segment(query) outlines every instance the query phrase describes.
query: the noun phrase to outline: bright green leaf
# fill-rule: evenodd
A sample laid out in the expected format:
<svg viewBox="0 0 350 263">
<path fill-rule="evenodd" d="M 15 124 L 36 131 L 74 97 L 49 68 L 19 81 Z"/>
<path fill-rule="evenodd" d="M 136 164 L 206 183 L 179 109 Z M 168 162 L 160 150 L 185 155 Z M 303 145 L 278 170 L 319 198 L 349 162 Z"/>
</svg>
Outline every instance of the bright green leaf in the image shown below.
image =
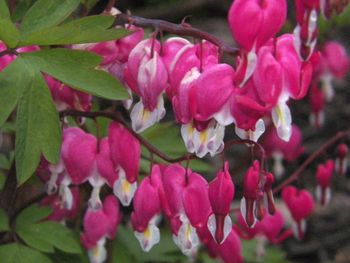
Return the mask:
<svg viewBox="0 0 350 263">
<path fill-rule="evenodd" d="M 118 80 L 102 70 L 88 69 L 86 63 L 85 66 L 80 64 L 79 61 L 88 61 L 92 55 L 87 52 L 62 49 L 54 49 L 50 50 L 43 50 L 38 52 L 28 53 L 21 55 L 29 61 L 39 69 L 44 72 L 79 90 L 84 91 L 93 95 L 112 100 L 118 100 L 127 99 L 129 96 Z"/>
<path fill-rule="evenodd" d="M 30 248 L 23 245 L 12 243 L 13 244 L 9 244 L 0 246 L 0 253 L 1 263 L 52 263 L 52 261 L 45 255 L 36 250 Z"/>
<path fill-rule="evenodd" d="M 59 117 L 51 97 L 50 92 L 44 79 L 40 72 L 37 72 L 33 79 L 32 83 L 18 103 L 17 118 L 16 122 L 17 128 L 15 149 L 16 163 L 16 173 L 19 183 L 22 184 L 32 176 L 35 171 L 40 160 L 41 154 L 51 163 L 57 163 L 59 158 L 59 154 L 61 139 L 61 132 L 59 122 Z"/>
<path fill-rule="evenodd" d="M 77 8 L 79 4 L 79 0 L 37 0 L 34 4 L 28 11 L 25 15 L 21 24 L 21 31 L 24 33 L 28 33 L 40 30 L 40 29 L 47 28 L 58 25 L 62 22 Z"/>
<path fill-rule="evenodd" d="M 9 224 L 8 217 L 6 213 L 3 209 L 0 208 L 0 232 L 9 231 L 10 229 Z"/>
<path fill-rule="evenodd" d="M 27 225 L 36 223 L 41 220 L 45 218 L 49 215 L 50 215 L 52 211 L 51 208 L 39 206 L 36 204 L 34 204 L 26 208 L 20 213 L 16 219 L 16 226 L 18 227 L 22 227 Z"/>
<path fill-rule="evenodd" d="M 0 128 L 14 109 L 19 99 L 30 84 L 33 73 L 34 74 L 33 70 L 25 61 L 20 58 L 18 58 L 4 69 L 0 74 L 0 103 L 1 107 L 0 114 Z"/>
</svg>

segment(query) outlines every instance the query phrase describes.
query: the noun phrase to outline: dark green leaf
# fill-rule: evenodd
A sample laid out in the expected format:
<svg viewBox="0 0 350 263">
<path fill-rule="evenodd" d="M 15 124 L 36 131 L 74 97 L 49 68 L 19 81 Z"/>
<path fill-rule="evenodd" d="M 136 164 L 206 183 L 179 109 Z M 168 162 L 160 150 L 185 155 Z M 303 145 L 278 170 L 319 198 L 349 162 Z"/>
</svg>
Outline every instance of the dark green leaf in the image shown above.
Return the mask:
<svg viewBox="0 0 350 263">
<path fill-rule="evenodd" d="M 1 39 L 5 43 L 7 47 L 12 48 L 16 47 L 17 43 L 18 43 L 20 34 L 18 30 L 11 20 L 7 19 L 0 18 L 0 41 Z"/>
<path fill-rule="evenodd" d="M 9 244 L 1 246 L 0 247 L 0 253 L 1 263 L 52 263 L 52 261 L 45 255 L 36 250 L 30 248 L 23 245 L 12 243 L 13 244 Z"/>
<path fill-rule="evenodd" d="M 79 241 L 79 239 L 75 236 L 73 231 L 60 224 L 55 222 L 51 222 L 47 221 L 47 222 L 26 225 L 22 225 L 16 228 L 16 231 L 20 236 L 28 245 L 32 247 L 40 250 L 44 252 L 54 252 L 53 247 L 54 247 L 68 253 L 80 254 L 82 251 Z"/>
<path fill-rule="evenodd" d="M 33 69 L 23 60 L 20 58 L 18 58 L 13 62 L 0 73 L 0 103 L 1 107 L 0 112 L 0 128 L 14 109 L 19 99 L 30 84 L 32 76 L 34 73 Z"/>
<path fill-rule="evenodd" d="M 35 225 L 28 225 L 24 227 L 19 228 L 19 227 L 16 228 L 16 232 L 23 241 L 29 246 L 42 252 L 48 253 L 52 253 L 55 251 L 53 245 L 49 242 L 41 237 L 41 233 L 37 232 L 34 226 L 37 224 L 33 224 Z"/>
<path fill-rule="evenodd" d="M 11 166 L 11 162 L 7 157 L 5 154 L 0 154 L 0 169 L 2 169 L 9 170 Z"/>
<path fill-rule="evenodd" d="M 87 64 L 81 66 L 80 61 L 91 62 L 91 56 L 96 57 L 87 52 L 62 49 L 54 49 L 50 50 L 43 50 L 38 52 L 28 53 L 21 55 L 29 61 L 39 69 L 44 72 L 79 90 L 104 98 L 112 100 L 128 99 L 128 94 L 119 82 L 119 81 L 104 71 L 87 68 Z"/>
<path fill-rule="evenodd" d="M 79 0 L 37 0 L 34 4 L 28 11 L 25 15 L 22 22 L 21 27 L 21 31 L 24 33 L 28 33 L 40 30 L 40 29 L 47 28 L 58 25 L 62 22 L 77 8 L 79 4 Z"/>
<path fill-rule="evenodd" d="M 36 223 L 50 215 L 52 211 L 50 208 L 46 207 L 39 206 L 36 204 L 34 204 L 26 208 L 20 213 L 16 219 L 16 226 L 18 227 L 22 227 L 27 225 Z"/>
<path fill-rule="evenodd" d="M 51 163 L 57 163 L 59 158 L 59 154 L 61 139 L 61 132 L 59 122 L 59 117 L 51 97 L 50 92 L 43 77 L 40 72 L 37 71 L 30 86 L 26 91 L 24 96 L 20 100 L 18 106 L 16 123 L 17 127 L 15 151 L 16 161 L 16 173 L 19 184 L 21 184 L 28 180 L 34 173 L 40 161 L 41 154 Z"/>
<path fill-rule="evenodd" d="M 1 170 L 0 172 L 0 192 L 3 188 L 6 180 L 6 176 Z"/>
<path fill-rule="evenodd" d="M 0 208 L 0 232 L 9 231 L 10 229 L 9 224 L 8 217 L 6 213 L 3 209 Z"/>
<path fill-rule="evenodd" d="M 79 254 L 71 254 L 65 253 L 61 251 L 57 250 L 51 257 L 54 262 L 57 263 L 90 263 L 90 262 L 86 254 L 87 253 Z M 123 261 L 121 261 L 119 262 L 125 263 L 127 263 Z"/>
<path fill-rule="evenodd" d="M 28 10 L 35 0 L 20 0 L 16 2 L 16 6 L 15 9 L 12 14 L 12 20 L 16 22 L 17 21 L 21 20 L 25 14 Z"/>
<path fill-rule="evenodd" d="M 161 232 L 161 238 L 160 243 L 156 245 L 148 252 L 143 252 L 137 240 L 134 235 L 132 230 L 123 226 L 119 226 L 117 236 L 114 245 L 113 263 L 126 262 L 124 263 L 141 262 L 179 262 L 181 259 L 181 262 L 186 262 L 186 257 L 182 255 L 180 251 L 173 242 L 172 237 L 170 232 Z"/>
</svg>

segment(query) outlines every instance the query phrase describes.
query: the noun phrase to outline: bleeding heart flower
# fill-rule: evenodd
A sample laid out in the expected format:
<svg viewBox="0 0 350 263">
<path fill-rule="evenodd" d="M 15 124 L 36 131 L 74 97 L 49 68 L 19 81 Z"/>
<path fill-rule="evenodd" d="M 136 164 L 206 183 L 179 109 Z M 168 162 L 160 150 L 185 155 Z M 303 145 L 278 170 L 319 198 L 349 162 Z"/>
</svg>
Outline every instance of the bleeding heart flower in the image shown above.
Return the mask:
<svg viewBox="0 0 350 263">
<path fill-rule="evenodd" d="M 119 204 L 117 200 L 114 196 L 107 196 L 103 203 L 103 208 L 96 210 L 88 209 L 84 216 L 83 222 L 84 232 L 81 236 L 81 241 L 83 245 L 88 251 L 88 253 L 91 263 L 101 263 L 105 261 L 107 257 L 107 252 L 104 246 L 107 238 L 114 239 L 120 219 Z"/>
<path fill-rule="evenodd" d="M 140 162 L 141 154 L 141 149 L 139 141 L 125 128 L 118 123 L 114 122 L 110 124 L 108 132 L 108 137 L 111 157 L 114 167 L 114 171 L 118 172 L 118 178 L 113 185 L 113 189 L 114 193 L 119 199 L 124 206 L 129 205 L 133 197 L 137 187 L 137 179 L 139 171 Z"/>
<path fill-rule="evenodd" d="M 330 202 L 331 196 L 331 188 L 330 190 L 331 179 L 333 175 L 334 169 L 334 161 L 332 160 L 326 160 L 328 161 L 324 164 L 319 164 L 317 169 L 316 178 L 318 184 L 316 188 L 316 198 L 321 204 L 322 205 L 326 205 Z"/>
<path fill-rule="evenodd" d="M 156 220 L 160 213 L 161 209 L 161 205 L 157 187 L 152 184 L 150 177 L 145 177 L 140 184 L 140 185 L 135 194 L 135 197 L 133 203 L 134 211 L 131 216 L 131 220 L 135 235 L 139 242 L 143 250 L 147 252 L 156 244 L 160 242 L 160 233 L 158 228 L 156 225 Z M 151 172 L 158 172 L 155 167 Z"/>
<path fill-rule="evenodd" d="M 269 39 L 275 36 L 282 27 L 286 19 L 287 11 L 287 4 L 285 0 L 280 1 L 276 0 L 235 0 L 231 6 L 228 15 L 228 20 L 232 34 L 235 40 L 244 50 L 242 53 L 238 68 L 241 76 L 237 83 L 241 86 L 243 86 L 253 73 L 258 60 L 256 53 L 260 47 L 267 43 Z"/>
<path fill-rule="evenodd" d="M 302 135 L 301 131 L 297 126 L 293 124 L 292 129 L 290 140 L 287 142 L 283 140 L 279 137 L 275 128 L 272 128 L 267 132 L 262 141 L 262 144 L 268 157 L 273 158 L 274 160 L 273 172 L 276 177 L 279 178 L 284 174 L 284 169 L 282 161 L 284 160 L 288 161 L 292 161 L 296 159 L 304 152 L 304 148 L 302 145 Z"/>
<path fill-rule="evenodd" d="M 218 244 L 222 244 L 225 240 L 232 229 L 232 221 L 229 214 L 230 212 L 231 202 L 233 201 L 235 189 L 232 180 L 231 176 L 229 172 L 229 165 L 227 161 L 225 164 L 224 170 L 217 173 L 216 177 L 209 185 L 209 198 L 213 213 L 209 216 L 207 225 L 213 237 Z"/>
<path fill-rule="evenodd" d="M 71 209 L 67 209 L 62 201 L 62 200 L 58 194 L 47 196 L 39 203 L 44 206 L 49 206 L 53 209 L 52 213 L 46 218 L 49 220 L 65 223 L 65 220 L 71 220 L 75 219 L 79 211 L 80 200 L 79 189 L 78 187 L 74 187 L 71 189 L 72 197 L 72 205 Z"/>
<path fill-rule="evenodd" d="M 168 80 L 168 73 L 162 58 L 160 55 L 161 47 L 159 42 L 155 39 L 151 38 L 142 41 L 136 45 L 134 49 L 130 53 L 125 71 L 125 80 L 129 87 L 140 97 L 140 101 L 134 107 L 131 113 L 131 117 L 133 129 L 138 133 L 143 131 L 164 117 L 165 113 L 164 104 L 162 94 L 167 86 Z"/>
<path fill-rule="evenodd" d="M 286 186 L 282 191 L 282 198 L 285 203 L 289 209 L 294 220 L 293 226 L 293 230 L 294 236 L 298 239 L 302 239 L 305 233 L 306 229 L 306 220 L 310 215 L 313 211 L 314 207 L 314 201 L 312 195 L 306 190 L 299 190 L 293 186 Z"/>
<path fill-rule="evenodd" d="M 337 152 L 337 157 L 335 161 L 335 170 L 338 174 L 343 175 L 345 175 L 347 170 L 348 162 L 347 158 L 348 152 L 349 151 L 347 145 L 343 143 L 342 143 L 338 145 Z"/>
<path fill-rule="evenodd" d="M 322 127 L 324 125 L 325 119 L 324 113 L 325 101 L 324 93 L 320 90 L 316 84 L 315 84 L 311 86 L 309 97 L 312 114 L 311 112 L 310 117 L 310 124 L 318 129 Z"/>
<path fill-rule="evenodd" d="M 90 111 L 92 104 L 92 96 L 86 93 L 79 91 L 73 89 L 64 84 L 48 75 L 44 75 L 49 88 L 56 107 L 58 111 L 69 109 L 74 109 L 84 111 Z"/>
</svg>

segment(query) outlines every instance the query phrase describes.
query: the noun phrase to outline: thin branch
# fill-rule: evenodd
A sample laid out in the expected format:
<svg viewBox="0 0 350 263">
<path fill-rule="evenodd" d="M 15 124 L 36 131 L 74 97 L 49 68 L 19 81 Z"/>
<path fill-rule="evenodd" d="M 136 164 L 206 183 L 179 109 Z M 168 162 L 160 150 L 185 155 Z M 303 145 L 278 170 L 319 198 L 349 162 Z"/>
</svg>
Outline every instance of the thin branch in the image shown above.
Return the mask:
<svg viewBox="0 0 350 263">
<path fill-rule="evenodd" d="M 273 189 L 273 193 L 276 194 L 286 186 L 298 179 L 298 178 L 301 174 L 306 168 L 309 165 L 316 159 L 336 143 L 340 140 L 348 136 L 350 136 L 350 130 L 346 130 L 348 131 L 339 132 L 334 136 L 327 141 L 316 151 L 307 158 L 299 167 L 299 168 L 280 184 L 276 187 Z"/>
<path fill-rule="evenodd" d="M 228 45 L 218 38 L 213 35 L 199 29 L 194 28 L 187 24 L 177 24 L 157 19 L 151 19 L 135 16 L 124 14 L 118 14 L 116 18 L 114 25 L 132 24 L 139 27 L 146 28 L 152 28 L 156 30 L 161 32 L 163 31 L 180 36 L 188 36 L 193 37 L 199 39 L 204 39 L 210 42 L 219 47 L 221 51 L 231 55 L 235 56 L 239 55 L 239 49 L 235 47 Z"/>
</svg>

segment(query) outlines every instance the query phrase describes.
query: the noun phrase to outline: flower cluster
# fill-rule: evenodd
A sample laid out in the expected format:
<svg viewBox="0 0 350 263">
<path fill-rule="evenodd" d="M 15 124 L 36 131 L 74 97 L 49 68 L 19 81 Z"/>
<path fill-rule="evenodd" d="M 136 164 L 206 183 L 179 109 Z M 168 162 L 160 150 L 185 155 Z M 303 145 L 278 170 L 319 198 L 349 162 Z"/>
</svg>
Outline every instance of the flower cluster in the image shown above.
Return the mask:
<svg viewBox="0 0 350 263">
<path fill-rule="evenodd" d="M 220 62 L 220 47 L 203 39 L 193 43 L 181 37 L 171 37 L 160 43 L 155 33 L 144 39 L 144 30 L 132 24 L 126 24 L 125 28 L 131 31 L 130 35 L 115 41 L 74 45 L 68 47 L 96 53 L 104 58 L 98 68 L 109 72 L 123 84 L 131 97 L 123 103 L 131 118 L 131 128 L 122 121 L 109 123 L 107 137 L 98 138 L 82 129 L 64 124 L 62 144 L 59 163 L 54 165 L 42 159 L 36 175 L 45 183 L 48 196 L 42 200 L 41 205 L 51 206 L 54 212 L 46 219 L 62 222 L 76 218 L 81 205 L 80 189 L 85 185 L 92 189 L 85 211 L 81 241 L 93 263 L 102 263 L 107 259 L 106 239 L 114 239 L 122 216 L 120 205 L 132 207 L 132 214 L 126 216 L 142 249 L 147 252 L 161 240 L 159 224 L 163 219 L 169 224 L 174 242 L 186 257 L 195 258 L 201 244 L 207 248 L 211 256 L 221 258 L 224 262 L 243 263 L 240 238 L 248 239 L 257 238 L 276 244 L 293 235 L 298 239 L 303 239 L 306 231 L 306 221 L 315 207 L 313 196 L 306 190 L 300 190 L 293 186 L 283 187 L 281 198 L 290 212 L 292 223 L 291 230 L 287 226 L 286 217 L 275 205 L 272 186 L 285 172 L 282 162 L 295 160 L 304 152 L 301 130 L 292 123 L 292 115 L 289 107 L 290 101 L 303 99 L 309 91 L 312 110 L 311 122 L 318 127 L 322 125 L 324 103 L 333 97 L 332 80 L 344 78 L 350 63 L 345 50 L 339 43 L 333 41 L 325 44 L 319 53 L 316 48 L 317 36 L 317 19 L 320 11 L 328 18 L 335 9 L 339 13 L 344 7 L 341 1 L 295 0 L 297 25 L 293 34 L 277 35 L 285 23 L 287 12 L 287 0 L 234 0 L 228 14 L 228 23 L 235 41 L 239 47 L 239 53 L 231 65 Z M 234 215 L 232 207 L 235 195 L 235 186 L 230 172 L 227 161 L 209 184 L 205 177 L 178 163 L 166 164 L 156 163 L 152 156 L 150 173 L 140 179 L 141 146 L 142 140 L 137 135 L 161 120 L 166 115 L 165 98 L 170 102 L 177 123 L 181 125 L 181 135 L 187 150 L 194 157 L 202 158 L 208 154 L 213 156 L 223 151 L 226 126 L 234 124 L 236 135 L 242 139 L 256 142 L 267 129 L 259 146 L 265 149 L 263 155 L 274 160 L 273 174 L 267 170 L 265 159 L 254 160 L 243 176 L 243 187 L 239 213 Z M 73 89 L 48 75 L 45 78 L 58 111 L 74 109 L 80 112 L 91 111 L 93 96 Z M 319 165 L 316 174 L 316 200 L 325 205 L 329 203 L 331 194 L 330 186 L 334 171 L 340 174 L 346 173 L 348 148 L 345 144 L 340 144 L 337 150 L 337 159 Z M 16 58 L 16 54 L 8 54 L 0 58 L 0 72 Z M 31 52 L 40 49 L 36 46 L 20 48 L 16 52 Z M 0 41 L 0 52 L 7 48 Z M 118 11 L 113 9 L 111 13 L 118 16 Z M 262 247 L 257 254 L 265 254 Z"/>
</svg>

